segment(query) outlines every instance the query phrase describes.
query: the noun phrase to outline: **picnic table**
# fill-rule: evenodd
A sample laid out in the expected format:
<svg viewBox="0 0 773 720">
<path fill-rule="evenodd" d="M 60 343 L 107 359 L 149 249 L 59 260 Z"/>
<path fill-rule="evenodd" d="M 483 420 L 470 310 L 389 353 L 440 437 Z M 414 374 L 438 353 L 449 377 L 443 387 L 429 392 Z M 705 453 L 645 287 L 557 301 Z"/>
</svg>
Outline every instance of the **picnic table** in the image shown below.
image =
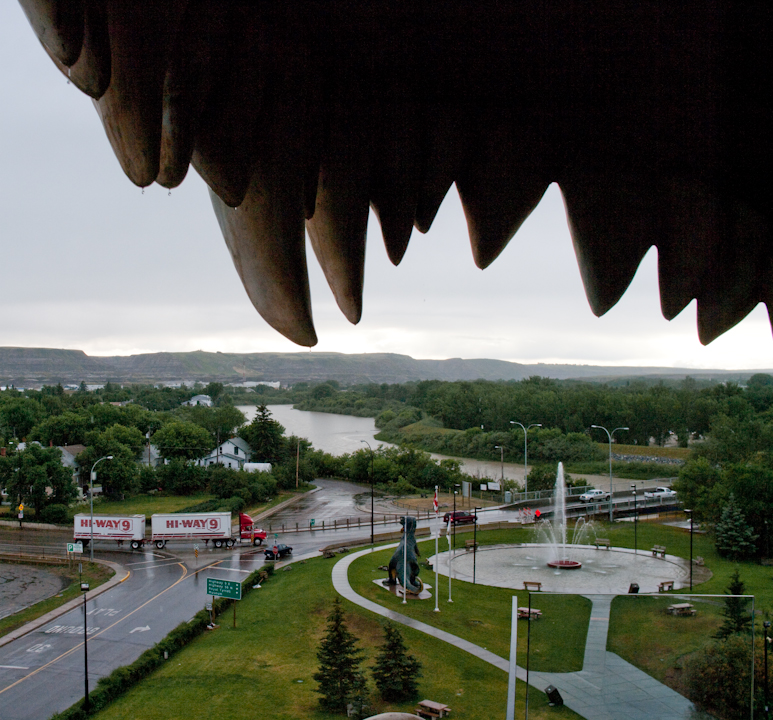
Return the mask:
<svg viewBox="0 0 773 720">
<path fill-rule="evenodd" d="M 693 616 L 697 613 L 693 605 L 689 603 L 680 603 L 671 605 L 667 609 L 667 613 L 677 616 Z"/>
<path fill-rule="evenodd" d="M 474 550 L 478 547 L 478 543 L 474 540 L 466 540 L 465 543 L 465 551 Z"/>
<path fill-rule="evenodd" d="M 666 553 L 666 547 L 659 545 L 654 545 L 651 550 L 654 557 L 660 555 L 664 560 Z"/>
<path fill-rule="evenodd" d="M 610 548 L 610 540 L 607 538 L 596 538 L 595 543 L 596 549 L 598 550 L 600 546 L 604 546 L 608 551 Z"/>
<path fill-rule="evenodd" d="M 450 714 L 451 708 L 444 704 L 425 699 L 419 702 L 416 710 L 416 714 L 422 717 L 431 718 L 442 718 Z"/>
<path fill-rule="evenodd" d="M 663 593 L 669 590 L 673 590 L 674 586 L 674 581 L 672 580 L 670 581 L 664 581 L 659 583 L 659 592 Z"/>
<path fill-rule="evenodd" d="M 542 616 L 542 611 L 535 608 L 531 608 L 531 610 L 527 607 L 518 607 L 517 610 L 519 619 L 538 619 Z"/>
</svg>

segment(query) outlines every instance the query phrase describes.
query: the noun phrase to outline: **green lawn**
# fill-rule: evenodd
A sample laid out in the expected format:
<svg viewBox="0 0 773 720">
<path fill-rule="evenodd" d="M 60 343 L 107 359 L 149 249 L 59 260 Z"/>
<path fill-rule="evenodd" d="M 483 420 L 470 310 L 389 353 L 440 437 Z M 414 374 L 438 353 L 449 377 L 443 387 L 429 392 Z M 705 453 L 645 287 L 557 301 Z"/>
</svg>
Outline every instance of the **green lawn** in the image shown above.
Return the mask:
<svg viewBox="0 0 773 720">
<path fill-rule="evenodd" d="M 379 566 L 387 565 L 395 549 L 389 549 L 366 555 L 355 561 L 350 568 L 349 579 L 352 586 L 359 594 L 379 604 L 468 640 L 505 658 L 509 657 L 510 634 L 513 590 L 483 586 L 460 581 L 452 582 L 453 603 L 447 603 L 447 577 L 440 576 L 440 613 L 434 613 L 434 601 L 412 601 L 403 606 L 401 598 L 374 584 L 372 580 L 386 578 L 386 573 Z M 591 602 L 582 596 L 541 594 L 533 597 L 532 604 L 543 612 L 543 617 L 531 626 L 531 668 L 536 671 L 553 672 L 580 671 L 582 667 L 586 635 L 590 616 Z M 519 664 L 525 667 L 528 623 L 522 621 L 519 626 L 518 650 Z M 479 543 L 486 544 L 493 536 L 500 537 L 513 531 L 478 532 Z M 419 542 L 420 553 L 425 557 L 434 553 L 434 541 Z M 434 585 L 434 573 L 425 569 L 421 573 L 424 582 Z M 520 605 L 528 605 L 528 595 L 523 591 L 518 593 Z"/>
<path fill-rule="evenodd" d="M 63 605 L 81 594 L 79 585 L 81 578 L 78 573 L 78 563 L 74 561 L 72 567 L 59 565 L 35 564 L 36 567 L 41 567 L 64 578 L 67 584 L 65 588 L 59 595 L 51 597 L 15 614 L 0 619 L 0 637 Z M 114 575 L 114 571 L 109 566 L 83 561 L 83 571 L 82 580 L 89 583 L 92 590 L 107 581 Z"/>
<path fill-rule="evenodd" d="M 209 494 L 200 494 L 189 496 L 181 496 L 157 494 L 141 494 L 119 501 L 103 499 L 95 499 L 94 508 L 95 513 L 104 514 L 127 515 L 142 514 L 148 517 L 155 513 L 169 513 L 215 498 Z M 76 512 L 89 512 L 90 507 L 88 503 L 77 506 Z"/>
<path fill-rule="evenodd" d="M 317 670 L 316 652 L 335 593 L 330 580 L 331 561 L 319 559 L 293 565 L 291 571 L 280 571 L 239 603 L 236 629 L 231 628 L 231 610 L 220 617 L 221 628 L 203 636 L 172 658 L 169 663 L 96 716 L 101 720 L 164 720 L 178 716 L 184 707 L 186 720 L 268 717 L 278 720 L 304 719 L 329 720 L 342 717 L 319 710 L 312 674 Z M 406 644 L 424 666 L 418 699 L 428 698 L 451 705 L 455 718 L 491 718 L 504 716 L 507 687 L 507 674 L 482 661 L 419 632 L 401 626 Z M 367 655 L 366 665 L 371 665 L 376 646 L 382 642 L 381 619 L 345 601 L 348 626 L 359 637 Z M 567 708 L 548 708 L 543 692 L 530 693 L 530 716 L 536 720 L 544 718 L 578 718 Z M 412 711 L 416 703 L 386 705 L 371 692 L 371 712 Z M 525 685 L 518 683 L 516 715 L 522 718 Z M 509 634 L 509 624 L 499 631 Z"/>
</svg>

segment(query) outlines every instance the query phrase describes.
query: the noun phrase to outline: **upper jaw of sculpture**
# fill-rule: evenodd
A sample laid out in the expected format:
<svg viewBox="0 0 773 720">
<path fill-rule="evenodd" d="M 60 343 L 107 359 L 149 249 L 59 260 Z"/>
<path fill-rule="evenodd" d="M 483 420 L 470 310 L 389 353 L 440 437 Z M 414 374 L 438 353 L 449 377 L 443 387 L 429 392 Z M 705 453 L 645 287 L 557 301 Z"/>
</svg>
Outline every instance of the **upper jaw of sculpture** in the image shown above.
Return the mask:
<svg viewBox="0 0 773 720">
<path fill-rule="evenodd" d="M 399 264 L 414 227 L 426 233 L 451 184 L 456 183 L 466 215 L 475 263 L 483 269 L 499 255 L 553 180 L 560 184 L 583 281 L 592 310 L 599 316 L 618 302 L 651 244 L 658 247 L 662 313 L 670 320 L 696 297 L 700 341 L 708 343 L 771 297 L 769 92 L 771 88 L 771 11 L 768 4 L 715 2 L 583 3 L 391 2 L 224 3 L 217 0 L 160 0 L 151 4 L 100 0 L 19 0 L 47 52 L 77 87 L 92 96 L 115 154 L 128 177 L 138 185 L 178 186 L 191 163 L 210 186 L 213 206 L 236 267 L 254 306 L 273 327 L 300 345 L 315 345 L 305 253 L 305 229 L 342 312 L 355 324 L 361 317 L 367 216 L 371 206 L 378 217 L 390 260 Z"/>
</svg>

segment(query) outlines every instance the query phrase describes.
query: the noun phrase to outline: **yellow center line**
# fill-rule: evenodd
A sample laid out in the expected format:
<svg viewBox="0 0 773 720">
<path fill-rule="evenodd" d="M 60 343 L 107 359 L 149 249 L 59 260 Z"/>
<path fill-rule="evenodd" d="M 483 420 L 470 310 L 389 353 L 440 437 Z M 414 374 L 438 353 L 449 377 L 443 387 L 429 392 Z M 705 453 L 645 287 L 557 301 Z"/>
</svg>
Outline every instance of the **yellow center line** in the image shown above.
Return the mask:
<svg viewBox="0 0 773 720">
<path fill-rule="evenodd" d="M 91 636 L 92 639 L 101 635 L 125 620 L 174 587 L 185 579 L 188 574 L 188 570 L 183 563 L 177 563 L 181 568 L 183 572 L 182 576 L 171 585 L 109 626 L 103 629 Z M 76 650 L 83 646 L 83 641 L 76 645 L 67 651 L 6 687 L 0 690 L 0 694 L 4 693 L 29 678 L 71 654 Z M 84 627 L 88 624 L 86 619 Z"/>
</svg>

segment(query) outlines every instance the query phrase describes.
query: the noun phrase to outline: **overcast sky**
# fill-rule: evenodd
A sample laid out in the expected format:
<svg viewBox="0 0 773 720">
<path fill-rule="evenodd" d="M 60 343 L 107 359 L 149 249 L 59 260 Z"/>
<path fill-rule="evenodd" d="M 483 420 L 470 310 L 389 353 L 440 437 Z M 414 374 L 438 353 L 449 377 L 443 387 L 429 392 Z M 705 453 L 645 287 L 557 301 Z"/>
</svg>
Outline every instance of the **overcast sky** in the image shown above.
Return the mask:
<svg viewBox="0 0 773 720">
<path fill-rule="evenodd" d="M 271 329 L 255 312 L 241 285 L 217 225 L 205 185 L 191 168 L 182 186 L 170 193 L 155 184 L 142 192 L 125 177 L 110 148 L 91 100 L 66 81 L 40 46 L 16 1 L 0 3 L 0 66 L 4 67 L 0 113 L 0 304 L 2 311 L 0 345 L 81 349 L 92 355 L 198 350 L 233 352 L 303 351 Z M 395 269 L 387 259 L 377 222 L 371 214 L 368 236 L 363 319 L 357 327 L 349 324 L 337 308 L 309 245 L 308 259 L 318 352 L 398 352 L 420 358 L 495 358 L 521 362 L 562 362 L 610 365 L 650 365 L 704 368 L 773 368 L 773 341 L 765 307 L 761 304 L 745 321 L 705 348 L 698 342 L 694 302 L 669 324 L 660 314 L 655 249 L 650 250 L 623 299 L 600 320 L 591 313 L 583 290 L 558 188 L 552 185 L 540 205 L 493 266 L 482 272 L 472 262 L 465 220 L 455 190 L 448 195 L 429 235 L 414 234 L 402 264 Z"/>
</svg>

